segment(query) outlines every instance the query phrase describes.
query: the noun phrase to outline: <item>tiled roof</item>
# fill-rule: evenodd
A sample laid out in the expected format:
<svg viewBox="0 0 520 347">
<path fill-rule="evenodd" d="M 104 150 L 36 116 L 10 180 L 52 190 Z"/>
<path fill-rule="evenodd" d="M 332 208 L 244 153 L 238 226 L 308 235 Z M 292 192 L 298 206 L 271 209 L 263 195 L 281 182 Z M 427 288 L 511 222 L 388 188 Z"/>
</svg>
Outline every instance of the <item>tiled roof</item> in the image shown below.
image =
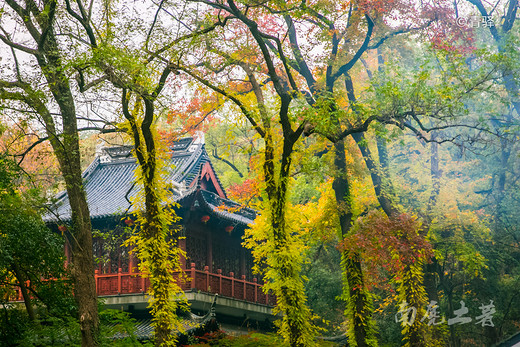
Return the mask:
<svg viewBox="0 0 520 347">
<path fill-rule="evenodd" d="M 215 214 L 222 218 L 226 219 L 238 224 L 243 224 L 247 225 L 252 223 L 256 217 L 257 214 L 255 210 L 249 208 L 243 207 L 239 204 L 231 200 L 222 198 L 216 194 L 205 190 L 201 190 L 201 195 L 203 204 L 211 211 Z"/>
<path fill-rule="evenodd" d="M 129 147 L 120 146 L 104 149 L 103 155 L 97 157 L 94 161 L 83 173 L 84 182 L 91 218 L 101 218 L 113 215 L 120 215 L 130 212 L 135 211 L 135 207 L 130 202 L 140 189 L 135 183 L 134 173 L 137 166 L 136 160 L 131 155 Z M 195 180 L 198 176 L 202 166 L 210 160 L 202 142 L 198 143 L 191 138 L 186 138 L 174 144 L 170 162 L 167 167 L 168 175 L 165 182 L 173 184 L 174 198 L 176 201 L 197 189 Z M 52 207 L 53 213 L 47 215 L 44 219 L 49 222 L 59 220 L 65 221 L 71 218 L 70 205 L 66 191 L 57 195 L 57 203 Z"/>
</svg>

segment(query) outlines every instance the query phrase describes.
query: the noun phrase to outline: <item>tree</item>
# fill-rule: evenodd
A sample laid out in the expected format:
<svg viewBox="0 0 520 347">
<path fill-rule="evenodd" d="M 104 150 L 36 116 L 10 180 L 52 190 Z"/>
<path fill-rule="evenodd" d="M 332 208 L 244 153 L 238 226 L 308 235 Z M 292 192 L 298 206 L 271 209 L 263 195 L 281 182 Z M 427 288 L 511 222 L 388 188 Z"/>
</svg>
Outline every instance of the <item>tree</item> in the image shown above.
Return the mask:
<svg viewBox="0 0 520 347">
<path fill-rule="evenodd" d="M 83 187 L 81 174 L 77 112 L 76 107 L 77 99 L 72 84 L 66 55 L 67 43 L 58 36 L 60 28 L 58 24 L 62 13 L 57 1 L 49 0 L 40 2 L 7 0 L 1 19 L 2 31 L 0 38 L 4 45 L 4 49 L 10 49 L 12 53 L 10 61 L 12 68 L 3 70 L 0 82 L 0 99 L 19 110 L 41 123 L 58 161 L 70 201 L 72 214 L 68 237 L 72 248 L 73 263 L 72 270 L 75 296 L 78 306 L 78 316 L 80 323 L 83 346 L 96 346 L 99 333 L 96 290 L 94 278 L 91 225 L 89 212 Z M 13 25 L 18 31 L 11 34 L 5 25 Z M 30 61 L 24 70 L 19 59 Z"/>
<path fill-rule="evenodd" d="M 227 98 L 240 110 L 263 141 L 262 158 L 262 190 L 266 193 L 263 197 L 265 215 L 255 225 L 264 227 L 250 244 L 257 259 L 266 257 L 267 269 L 265 273 L 266 288 L 272 290 L 277 297 L 277 311 L 283 314 L 279 328 L 280 333 L 291 346 L 305 346 L 311 344 L 315 331 L 311 321 L 310 311 L 305 304 L 306 300 L 302 279 L 300 275 L 303 258 L 298 249 L 301 244 L 293 225 L 288 222 L 288 192 L 294 147 L 303 132 L 305 123 L 294 119 L 298 107 L 293 105 L 298 103 L 299 91 L 285 57 L 281 55 L 279 61 L 271 56 L 270 45 L 281 47 L 281 41 L 270 33 L 261 30 L 248 12 L 249 6 L 230 1 L 226 4 L 218 2 L 207 2 L 209 6 L 215 10 L 218 17 L 224 16 L 225 20 L 236 19 L 230 26 L 232 32 L 245 34 L 243 43 L 240 38 L 234 44 L 251 44 L 251 51 L 244 52 L 244 56 L 236 58 L 224 46 L 212 45 L 209 37 L 205 42 L 210 47 L 206 62 L 197 66 L 178 65 L 178 69 L 184 72 L 211 90 Z M 246 77 L 246 82 L 236 85 L 243 93 L 217 82 L 219 77 L 210 79 L 205 77 L 204 67 L 213 72 L 224 71 L 233 75 L 237 74 Z M 268 78 L 273 85 L 265 89 L 264 81 L 257 79 L 262 75 Z M 273 111 L 268 103 L 272 97 L 276 100 Z M 262 247 L 255 249 L 254 242 L 263 242 Z M 216 33 L 218 36 L 225 34 L 221 31 Z M 263 70 L 258 78 L 257 70 Z"/>
<path fill-rule="evenodd" d="M 394 7 L 378 2 L 371 4 L 360 2 L 345 6 L 339 3 L 315 4 L 302 3 L 282 6 L 274 3 L 264 3 L 260 5 L 213 2 L 203 2 L 215 9 L 215 15 L 232 15 L 239 24 L 230 29 L 242 35 L 232 42 L 208 40 L 211 56 L 217 63 L 204 62 L 191 69 L 179 67 L 206 86 L 223 95 L 236 104 L 264 140 L 265 146 L 263 181 L 266 185 L 268 208 L 271 215 L 276 255 L 277 249 L 277 238 L 283 239 L 286 215 L 283 211 L 286 197 L 294 147 L 303 133 L 319 132 L 334 143 L 336 154 L 336 179 L 334 186 L 340 211 L 340 223 L 344 238 L 348 235 L 352 226 L 351 197 L 346 169 L 344 139 L 349 135 L 364 132 L 372 122 L 377 121 L 398 124 L 407 116 L 403 114 L 384 115 L 350 112 L 351 118 L 345 106 L 349 101 L 352 112 L 354 102 L 335 90 L 342 82 L 348 95 L 352 92 L 349 72 L 370 45 L 376 22 L 381 26 L 380 36 L 373 45 L 375 49 L 389 38 L 403 32 L 421 29 L 432 21 L 426 18 L 416 27 L 397 30 L 392 30 L 380 19 L 384 13 L 393 10 L 408 14 L 413 5 L 403 2 Z M 349 304 L 349 336 L 359 345 L 375 344 L 374 333 L 370 317 L 370 296 L 364 288 L 359 254 L 344 254 L 344 261 Z M 317 44 L 323 39 L 328 40 L 326 58 L 313 60 L 313 54 L 308 44 L 303 51 L 298 42 L 300 33 L 308 33 L 306 40 Z M 263 90 L 269 88 L 278 105 L 276 121 L 281 124 L 279 140 L 269 132 L 273 127 Z M 221 78 L 228 76 L 247 79 L 230 90 L 201 77 L 212 73 Z M 258 110 L 251 106 L 251 101 L 242 97 L 249 94 L 254 96 Z M 276 141 L 280 141 L 281 154 L 276 157 Z M 354 40 L 357 46 L 353 54 L 348 53 Z M 363 135 L 358 135 L 358 142 L 363 142 Z M 285 33 L 284 40 L 279 35 L 280 30 Z M 276 168 L 272 163 L 280 163 L 280 168 Z M 357 29 L 366 25 L 366 31 Z M 199 73 L 205 67 L 207 72 Z M 380 185 L 374 181 L 377 190 Z"/>
<path fill-rule="evenodd" d="M 160 97 L 166 90 L 171 91 L 171 77 L 178 74 L 176 61 L 182 58 L 182 49 L 187 48 L 192 40 L 226 23 L 218 21 L 204 28 L 191 27 L 190 17 L 183 17 L 177 37 L 166 40 L 164 36 L 166 29 L 161 23 L 160 16 L 163 12 L 163 2 L 157 7 L 152 3 L 150 8 L 156 11 L 155 16 L 140 21 L 147 29 L 146 34 L 139 25 L 134 25 L 135 18 L 125 18 L 126 2 L 108 1 L 102 9 L 102 18 L 94 18 L 89 14 L 96 10 L 97 4 L 91 3 L 86 11 L 81 0 L 77 0 L 74 6 L 68 4 L 67 11 L 81 27 L 89 41 L 89 50 L 84 60 L 76 64 L 82 89 L 106 81 L 111 85 L 112 92 L 120 96 L 120 104 L 124 121 L 118 124 L 119 129 L 129 134 L 134 146 L 134 154 L 138 161 L 137 182 L 142 188 L 140 200 L 135 202 L 141 211 L 138 215 L 137 232 L 127 243 L 134 245 L 134 251 L 141 260 L 140 270 L 150 278 L 151 309 L 155 331 L 155 346 L 166 346 L 175 344 L 176 336 L 172 331 L 183 331 L 183 327 L 175 312 L 182 307 L 180 281 L 184 280 L 180 261 L 182 252 L 176 243 L 176 229 L 173 224 L 178 220 L 174 210 L 176 205 L 171 198 L 170 191 L 164 182 L 168 160 L 168 151 L 161 139 L 156 128 L 158 119 L 165 110 L 161 105 Z M 130 35 L 134 37 L 133 45 L 119 41 L 119 35 Z M 114 15 L 124 24 L 120 27 L 107 19 Z M 182 273 L 178 278 L 173 278 L 173 271 Z M 184 11 L 172 5 L 170 11 Z M 174 135 L 170 134 L 169 142 Z"/>
<path fill-rule="evenodd" d="M 246 109 L 252 102 L 242 97 L 255 90 L 253 78 L 261 89 L 275 81 L 264 62 L 273 59 L 273 72 L 280 71 L 286 90 L 299 93 L 309 106 L 300 107 L 291 120 L 297 124 L 301 120 L 307 134 L 318 133 L 329 139 L 334 145 L 336 170 L 334 186 L 343 237 L 351 236 L 356 216 L 353 212 L 352 201 L 357 197 L 351 193 L 351 184 L 346 165 L 344 139 L 351 134 L 366 164 L 378 202 L 388 218 L 398 221 L 402 212 L 394 195 L 390 178 L 385 172 L 388 168 L 383 140 L 378 138 L 376 148 L 367 145 L 371 138 L 368 127 L 375 123 L 376 132 L 387 133 L 387 126 L 410 131 L 426 143 L 432 143 L 431 175 L 434 186 L 426 212 L 435 205 L 438 193 L 439 170 L 436 166 L 436 142 L 447 142 L 449 138 L 439 139 L 438 131 L 452 127 L 478 128 L 479 124 L 459 123 L 457 116 L 464 115 L 462 99 L 486 84 L 492 78 L 494 69 L 482 69 L 466 80 L 449 77 L 467 73 L 456 54 L 468 51 L 468 31 L 455 25 L 455 14 L 446 3 L 415 8 L 413 3 L 401 2 L 391 4 L 358 2 L 347 5 L 333 3 L 310 5 L 306 3 L 283 7 L 268 3 L 257 6 L 247 3 L 235 8 L 216 2 L 205 2 L 214 8 L 234 15 L 251 30 L 239 31 L 245 39 L 224 43 L 213 38 L 211 43 L 212 53 L 221 60 L 216 64 L 198 63 L 196 70 L 208 69 L 195 77 L 202 83 L 225 95 L 239 106 L 255 126 L 258 116 Z M 374 83 L 372 99 L 359 102 L 353 77 L 358 62 L 368 51 L 382 47 L 392 37 L 409 32 L 422 32 L 433 37 L 432 42 L 437 49 L 443 47 L 454 55 L 443 58 L 460 71 L 451 70 L 441 77 L 430 75 L 426 64 L 413 78 L 397 86 L 395 81 L 402 77 L 397 71 L 385 80 Z M 349 336 L 359 345 L 375 344 L 374 331 L 370 322 L 370 295 L 364 283 L 360 256 L 344 247 L 345 288 L 349 302 L 347 313 L 350 321 Z M 415 273 L 413 282 L 407 280 L 400 292 L 411 293 L 414 286 L 422 287 L 423 264 L 410 264 L 402 270 L 401 278 Z M 212 74 L 222 79 L 232 75 L 235 89 L 227 90 L 199 76 Z M 411 344 L 424 342 L 424 328 L 419 321 L 411 330 L 404 330 Z M 412 21 L 415 25 L 396 28 L 388 21 L 396 12 Z M 318 44 L 327 41 L 325 59 L 313 55 L 309 42 Z M 429 227 L 428 213 L 421 213 L 424 223 L 419 232 L 424 238 Z M 427 300 L 424 290 L 411 304 L 422 306 Z M 257 46 L 266 48 L 254 54 L 246 38 L 254 39 Z M 274 92 L 281 106 L 282 95 L 274 86 Z M 276 34 L 281 31 L 285 33 L 282 40 Z M 292 133 L 282 133 L 282 139 Z M 262 60 L 256 58 L 262 51 Z M 242 83 L 237 85 L 237 79 L 243 79 Z M 262 178 L 269 181 L 270 177 L 266 175 Z"/>
</svg>

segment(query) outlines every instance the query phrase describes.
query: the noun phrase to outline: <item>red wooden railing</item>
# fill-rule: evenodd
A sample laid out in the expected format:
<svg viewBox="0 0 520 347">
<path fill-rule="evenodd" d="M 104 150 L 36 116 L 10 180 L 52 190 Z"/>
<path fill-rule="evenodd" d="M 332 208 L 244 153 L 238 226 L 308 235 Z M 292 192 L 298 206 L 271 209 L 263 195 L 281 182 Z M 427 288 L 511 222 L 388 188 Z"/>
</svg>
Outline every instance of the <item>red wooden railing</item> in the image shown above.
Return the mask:
<svg viewBox="0 0 520 347">
<path fill-rule="evenodd" d="M 261 284 L 257 283 L 257 279 L 255 277 L 252 282 L 246 280 L 244 275 L 236 279 L 232 271 L 229 276 L 223 275 L 220 269 L 215 273 L 210 273 L 207 265 L 203 270 L 197 270 L 194 263 L 190 263 L 191 267 L 185 270 L 185 279 L 181 280 L 176 272 L 177 277 L 182 289 L 186 291 L 193 290 L 209 293 L 218 294 L 221 296 L 267 305 L 274 305 L 276 300 L 273 295 L 263 293 Z M 96 286 L 98 296 L 105 296 L 144 293 L 147 292 L 150 285 L 149 279 L 141 276 L 141 273 L 127 272 L 123 273 L 120 268 L 118 273 L 104 274 L 100 274 L 98 269 L 95 273 Z M 23 301 L 20 290 L 17 290 L 17 297 L 13 301 Z"/>
</svg>

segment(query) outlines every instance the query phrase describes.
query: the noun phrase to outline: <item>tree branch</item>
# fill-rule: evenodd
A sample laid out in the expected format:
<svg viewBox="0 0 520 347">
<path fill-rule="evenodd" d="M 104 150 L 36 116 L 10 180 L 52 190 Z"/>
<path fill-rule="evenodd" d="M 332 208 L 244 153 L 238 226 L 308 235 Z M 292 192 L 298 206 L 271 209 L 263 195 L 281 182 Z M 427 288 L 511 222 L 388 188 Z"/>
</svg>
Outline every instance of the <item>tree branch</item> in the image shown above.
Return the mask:
<svg viewBox="0 0 520 347">
<path fill-rule="evenodd" d="M 357 51 L 350 61 L 349 61 L 338 69 L 331 77 L 330 83 L 334 83 L 334 81 L 346 72 L 350 70 L 358 60 L 361 56 L 367 49 L 370 41 L 374 26 L 374 23 L 368 15 L 364 15 L 367 20 L 367 33 L 365 37 L 364 41 L 360 48 Z"/>
<path fill-rule="evenodd" d="M 293 20 L 289 15 L 285 15 L 284 18 L 286 23 L 288 27 L 289 39 L 290 45 L 298 67 L 297 71 L 304 77 L 311 93 L 313 95 L 315 94 L 316 90 L 315 86 L 316 82 L 302 54 L 298 43 L 297 36 Z"/>
<path fill-rule="evenodd" d="M 235 165 L 228 160 L 219 156 L 218 155 L 216 147 L 212 152 L 212 156 L 216 159 L 221 161 L 228 165 L 233 170 L 238 174 L 240 178 L 243 178 L 243 174 L 238 169 Z"/>
<path fill-rule="evenodd" d="M 0 35 L 0 40 L 1 40 L 6 44 L 12 48 L 19 50 L 32 55 L 37 56 L 41 55 L 41 51 L 40 53 L 37 49 L 30 48 L 14 42 L 4 35 Z M 4 31 L 3 28 L 2 31 Z"/>
<path fill-rule="evenodd" d="M 176 69 L 182 71 L 204 85 L 216 92 L 222 95 L 230 100 L 238 106 L 260 136 L 264 137 L 266 133 L 259 125 L 254 118 L 254 113 L 245 106 L 245 104 L 225 90 L 213 84 L 208 80 L 204 79 L 188 69 L 183 67 L 177 66 Z"/>
<path fill-rule="evenodd" d="M 392 32 L 379 39 L 376 43 L 367 47 L 368 50 L 375 49 L 379 48 L 383 43 L 389 39 L 398 35 L 415 31 L 423 30 L 424 29 L 431 25 L 434 21 L 435 20 L 429 20 L 427 23 L 419 27 L 407 28 L 395 31 Z"/>
</svg>

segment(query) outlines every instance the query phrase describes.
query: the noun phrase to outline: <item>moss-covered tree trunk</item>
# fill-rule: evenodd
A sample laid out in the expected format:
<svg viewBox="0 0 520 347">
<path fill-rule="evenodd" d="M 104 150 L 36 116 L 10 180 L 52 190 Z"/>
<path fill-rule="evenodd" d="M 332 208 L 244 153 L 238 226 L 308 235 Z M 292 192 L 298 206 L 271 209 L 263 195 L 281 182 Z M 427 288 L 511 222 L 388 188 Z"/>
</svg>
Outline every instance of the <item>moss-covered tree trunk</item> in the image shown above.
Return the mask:
<svg viewBox="0 0 520 347">
<path fill-rule="evenodd" d="M 16 261 L 12 265 L 12 269 L 18 282 L 20 289 L 24 302 L 25 307 L 30 320 L 34 322 L 36 320 L 36 316 L 32 301 L 27 288 L 25 276 L 23 276 L 21 271 Z"/>
<path fill-rule="evenodd" d="M 291 347 L 306 347 L 312 342 L 313 335 L 310 310 L 306 307 L 306 298 L 304 292 L 303 280 L 300 275 L 302 260 L 301 254 L 296 252 L 292 247 L 290 231 L 287 225 L 287 195 L 292 153 L 295 140 L 288 137 L 283 139 L 283 150 L 280 167 L 278 173 L 275 167 L 274 144 L 269 130 L 265 135 L 264 170 L 266 185 L 266 192 L 269 198 L 268 207 L 272 232 L 272 239 L 266 241 L 272 243 L 271 263 L 274 271 L 277 275 L 272 287 L 277 299 L 277 308 L 283 313 L 281 332 L 287 339 Z M 280 112 L 284 112 L 283 108 Z"/>
<path fill-rule="evenodd" d="M 373 308 L 370 296 L 365 286 L 360 256 L 358 253 L 345 249 L 342 253 L 342 267 L 344 287 L 344 296 L 347 303 L 346 313 L 348 325 L 347 332 L 349 339 L 349 343 L 356 346 L 373 346 L 377 345 L 374 334 L 374 327 L 372 317 Z M 347 167 L 344 140 L 339 140 L 334 145 L 334 158 L 336 172 L 334 178 L 333 185 L 338 211 L 342 238 L 347 237 L 351 233 L 352 220 L 350 184 L 347 175 Z"/>
</svg>

